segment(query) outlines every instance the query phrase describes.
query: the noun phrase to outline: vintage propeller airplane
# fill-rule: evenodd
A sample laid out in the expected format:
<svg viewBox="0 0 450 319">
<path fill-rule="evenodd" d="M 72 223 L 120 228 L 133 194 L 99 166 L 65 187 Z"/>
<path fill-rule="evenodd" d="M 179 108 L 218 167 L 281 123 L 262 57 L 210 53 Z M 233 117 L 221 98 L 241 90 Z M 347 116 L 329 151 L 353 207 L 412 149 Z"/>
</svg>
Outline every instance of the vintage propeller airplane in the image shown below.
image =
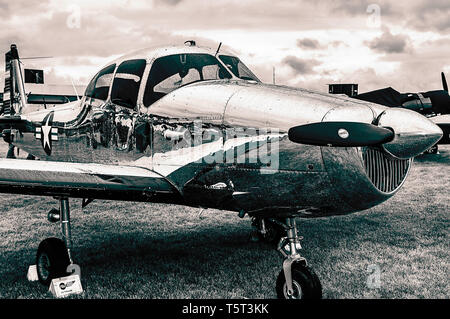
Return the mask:
<svg viewBox="0 0 450 319">
<path fill-rule="evenodd" d="M 83 198 L 83 206 L 95 199 L 159 202 L 231 210 L 260 219 L 263 232 L 265 220 L 278 224 L 286 233 L 277 246 L 284 258 L 283 267 L 276 281 L 277 296 L 281 298 L 320 298 L 322 294 L 321 282 L 299 252 L 300 244 L 295 217 L 319 217 L 350 213 L 373 207 L 394 195 L 405 181 L 414 157 L 436 143 L 443 136 L 440 128 L 418 113 L 400 108 L 389 108 L 372 103 L 295 88 L 264 84 L 233 54 L 196 46 L 195 41 L 187 41 L 184 45 L 141 50 L 124 56 L 108 64 L 94 76 L 81 100 L 47 109 L 33 110 L 26 102 L 17 48 L 14 44 L 6 55 L 6 72 L 3 113 L 0 118 L 0 127 L 5 141 L 29 153 L 38 160 L 0 159 L 0 192 L 53 196 L 60 201 L 59 210 L 54 209 L 47 215 L 50 221 L 61 223 L 63 239 L 49 238 L 40 243 L 36 259 L 39 280 L 47 286 L 52 278 L 67 275 L 67 266 L 73 264 L 69 203 L 69 198 Z"/>
<path fill-rule="evenodd" d="M 441 71 L 442 90 L 437 90 L 415 93 L 401 93 L 390 87 L 364 93 L 354 96 L 354 98 L 371 102 L 391 107 L 400 107 L 412 110 L 418 112 L 427 117 L 443 130 L 443 137 L 427 152 L 434 153 L 438 153 L 438 144 L 450 144 L 450 97 L 448 89 L 448 85 L 446 79 L 445 74 Z"/>
</svg>

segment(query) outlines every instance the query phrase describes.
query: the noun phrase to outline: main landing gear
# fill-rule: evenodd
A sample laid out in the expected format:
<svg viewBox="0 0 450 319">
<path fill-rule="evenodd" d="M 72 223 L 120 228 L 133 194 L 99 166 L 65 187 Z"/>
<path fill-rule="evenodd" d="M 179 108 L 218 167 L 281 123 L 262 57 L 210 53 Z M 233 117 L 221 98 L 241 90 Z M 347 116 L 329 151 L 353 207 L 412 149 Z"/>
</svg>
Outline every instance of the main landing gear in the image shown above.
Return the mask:
<svg viewBox="0 0 450 319">
<path fill-rule="evenodd" d="M 439 154 L 438 144 L 433 145 L 430 149 L 429 149 L 425 151 L 425 153 L 430 154 Z"/>
<path fill-rule="evenodd" d="M 73 265 L 71 254 L 72 245 L 70 219 L 69 202 L 68 198 L 57 198 L 60 202 L 60 210 L 52 209 L 48 214 L 48 220 L 51 222 L 60 222 L 63 240 L 56 238 L 48 238 L 42 241 L 39 246 L 36 257 L 36 265 L 39 281 L 48 287 L 52 279 L 69 275 L 68 271 L 70 265 Z"/>
<path fill-rule="evenodd" d="M 284 258 L 283 264 L 283 268 L 279 274 L 276 283 L 276 287 L 277 297 L 281 299 L 318 299 L 322 298 L 322 287 L 318 277 L 314 272 L 307 264 L 305 258 L 300 256 L 298 250 L 301 249 L 300 242 L 300 238 L 298 235 L 295 218 L 291 217 L 286 219 L 285 229 L 288 236 L 281 239 L 278 245 L 278 250 Z"/>
</svg>

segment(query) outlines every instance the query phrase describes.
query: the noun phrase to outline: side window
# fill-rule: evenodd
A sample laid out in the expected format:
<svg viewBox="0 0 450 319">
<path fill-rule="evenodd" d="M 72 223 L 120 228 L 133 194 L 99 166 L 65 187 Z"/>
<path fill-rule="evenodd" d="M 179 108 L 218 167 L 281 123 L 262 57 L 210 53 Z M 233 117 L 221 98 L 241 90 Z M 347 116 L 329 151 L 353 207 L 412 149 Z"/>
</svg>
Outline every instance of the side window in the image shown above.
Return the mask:
<svg viewBox="0 0 450 319">
<path fill-rule="evenodd" d="M 116 64 L 111 65 L 106 67 L 96 74 L 88 85 L 85 92 L 86 96 L 98 99 L 105 100 L 107 99 L 110 84 L 111 84 L 112 77 Z"/>
<path fill-rule="evenodd" d="M 146 59 L 137 59 L 135 60 L 130 60 L 122 62 L 117 69 L 114 79 L 111 92 L 111 101 L 116 104 L 122 106 L 130 108 L 134 108 L 136 106 L 139 89 L 146 63 Z"/>
</svg>

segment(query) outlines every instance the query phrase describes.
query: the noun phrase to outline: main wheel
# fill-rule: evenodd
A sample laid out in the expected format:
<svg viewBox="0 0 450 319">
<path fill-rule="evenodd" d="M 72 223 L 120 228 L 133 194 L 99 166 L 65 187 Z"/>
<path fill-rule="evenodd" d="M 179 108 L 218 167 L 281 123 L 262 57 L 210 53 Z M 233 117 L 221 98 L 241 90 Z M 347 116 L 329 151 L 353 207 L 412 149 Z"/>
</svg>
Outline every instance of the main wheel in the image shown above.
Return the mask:
<svg viewBox="0 0 450 319">
<path fill-rule="evenodd" d="M 293 263 L 291 269 L 293 285 L 293 294 L 289 296 L 285 276 L 283 270 L 279 273 L 276 284 L 277 297 L 280 299 L 322 299 L 322 287 L 319 279 L 312 269 L 305 265 L 298 263 Z"/>
<path fill-rule="evenodd" d="M 52 279 L 65 276 L 67 275 L 66 269 L 70 262 L 67 250 L 63 241 L 57 238 L 48 238 L 43 241 L 39 245 L 36 257 L 36 262 L 38 278 L 41 283 L 47 286 L 49 285 Z"/>
<path fill-rule="evenodd" d="M 434 145 L 429 149 L 426 152 L 426 153 L 431 154 L 438 154 L 438 145 L 436 144 Z"/>
</svg>

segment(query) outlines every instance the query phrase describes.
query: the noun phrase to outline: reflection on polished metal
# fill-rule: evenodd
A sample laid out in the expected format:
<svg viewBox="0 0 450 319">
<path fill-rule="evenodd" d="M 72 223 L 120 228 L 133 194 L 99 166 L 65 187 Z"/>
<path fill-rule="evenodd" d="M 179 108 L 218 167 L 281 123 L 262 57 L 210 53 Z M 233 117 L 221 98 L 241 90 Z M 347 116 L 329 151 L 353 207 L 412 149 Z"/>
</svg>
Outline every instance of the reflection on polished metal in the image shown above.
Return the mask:
<svg viewBox="0 0 450 319">
<path fill-rule="evenodd" d="M 188 205 L 245 211 L 252 216 L 283 218 L 293 216 L 315 217 L 347 213 L 371 207 L 386 200 L 398 190 L 407 175 L 411 158 L 432 145 L 440 137 L 441 131 L 426 118 L 404 109 L 393 110 L 371 103 L 300 89 L 260 83 L 255 76 L 251 81 L 240 79 L 236 70 L 231 70 L 211 50 L 192 45 L 188 46 L 143 50 L 118 59 L 109 64 L 95 76 L 82 100 L 45 110 L 16 114 L 15 122 L 4 133 L 14 145 L 42 160 L 23 163 L 18 169 L 15 163 L 0 159 L 0 190 L 8 192 L 27 191 L 34 194 L 67 196 L 87 198 L 105 198 L 184 203 Z M 388 127 L 396 135 L 392 142 L 369 147 L 330 147 L 299 144 L 289 140 L 288 132 L 291 128 L 319 122 L 352 122 L 364 124 L 350 126 L 352 133 L 342 126 L 332 132 L 342 141 L 353 139 L 360 127 Z M 175 66 L 179 64 L 180 70 L 171 70 Z"/>
<path fill-rule="evenodd" d="M 378 119 L 378 125 L 392 128 L 395 134 L 394 141 L 384 144 L 383 145 L 383 149 L 396 158 L 401 159 L 408 159 L 416 156 L 422 153 L 424 149 L 428 149 L 434 145 L 442 136 L 442 130 L 430 120 L 424 120 L 424 117 L 418 113 L 410 110 L 398 108 L 389 108 L 382 113 Z"/>
</svg>

